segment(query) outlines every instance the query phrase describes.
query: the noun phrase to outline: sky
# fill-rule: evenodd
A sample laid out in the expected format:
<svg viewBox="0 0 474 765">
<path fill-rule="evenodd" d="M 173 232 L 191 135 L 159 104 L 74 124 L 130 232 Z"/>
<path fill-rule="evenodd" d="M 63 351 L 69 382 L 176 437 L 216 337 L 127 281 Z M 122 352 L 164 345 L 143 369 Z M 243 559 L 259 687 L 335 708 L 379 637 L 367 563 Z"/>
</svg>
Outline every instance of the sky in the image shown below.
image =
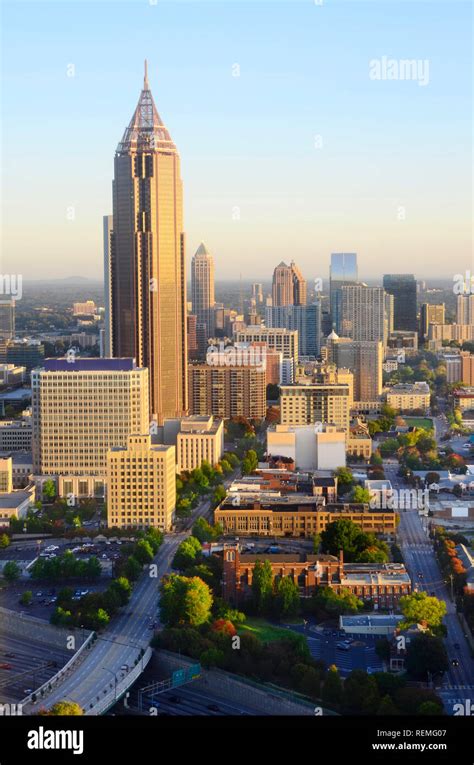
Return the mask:
<svg viewBox="0 0 474 765">
<path fill-rule="evenodd" d="M 470 0 L 364 0 L 197 1 L 133 0 L 30 2 L 3 0 L 2 7 L 2 226 L 1 271 L 33 279 L 102 276 L 102 215 L 110 214 L 114 151 L 137 103 L 143 80 L 143 60 L 147 57 L 150 86 L 158 109 L 180 152 L 184 190 L 187 263 L 202 240 L 215 257 L 216 278 L 268 278 L 279 261 L 295 259 L 307 279 L 328 277 L 330 252 L 358 252 L 360 277 L 375 278 L 386 272 L 413 272 L 422 279 L 445 277 L 474 268 L 472 219 L 472 5 Z M 409 79 L 396 78 L 398 62 L 404 58 L 418 62 Z"/>
</svg>

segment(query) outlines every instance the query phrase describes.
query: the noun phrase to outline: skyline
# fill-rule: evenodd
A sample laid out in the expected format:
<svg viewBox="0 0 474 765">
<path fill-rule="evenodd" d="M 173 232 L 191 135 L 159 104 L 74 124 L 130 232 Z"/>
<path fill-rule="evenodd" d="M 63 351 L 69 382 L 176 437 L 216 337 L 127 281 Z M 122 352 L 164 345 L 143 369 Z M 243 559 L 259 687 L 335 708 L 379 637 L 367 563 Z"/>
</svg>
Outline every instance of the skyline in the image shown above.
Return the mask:
<svg viewBox="0 0 474 765">
<path fill-rule="evenodd" d="M 229 3 L 224 7 L 215 3 L 116 3 L 84 4 L 4 4 L 4 102 L 3 271 L 22 271 L 25 280 L 74 276 L 80 262 L 84 277 L 102 278 L 102 216 L 112 213 L 112 154 L 128 121 L 140 88 L 145 56 L 158 110 L 174 138 L 183 163 L 187 274 L 189 280 L 191 256 L 203 240 L 214 254 L 217 281 L 252 275 L 251 279 L 268 279 L 279 261 L 295 259 L 306 278 L 327 277 L 331 252 L 349 251 L 358 253 L 361 278 L 380 278 L 396 256 L 397 271 L 451 278 L 454 251 L 456 272 L 472 268 L 470 216 L 471 119 L 469 113 L 471 48 L 468 39 L 471 10 L 466 3 L 383 3 L 380 9 L 369 3 L 331 1 L 320 6 L 310 3 Z M 387 56 L 416 58 L 430 63 L 428 84 L 370 80 L 369 62 Z M 170 33 L 179 14 L 181 35 L 179 58 Z M 35 122 L 23 119 L 25 98 Z M 29 227 L 21 225 L 27 210 Z M 50 163 L 53 138 L 55 162 Z M 54 13 L 54 29 L 47 26 Z M 73 65 L 74 77 L 66 76 Z"/>
</svg>

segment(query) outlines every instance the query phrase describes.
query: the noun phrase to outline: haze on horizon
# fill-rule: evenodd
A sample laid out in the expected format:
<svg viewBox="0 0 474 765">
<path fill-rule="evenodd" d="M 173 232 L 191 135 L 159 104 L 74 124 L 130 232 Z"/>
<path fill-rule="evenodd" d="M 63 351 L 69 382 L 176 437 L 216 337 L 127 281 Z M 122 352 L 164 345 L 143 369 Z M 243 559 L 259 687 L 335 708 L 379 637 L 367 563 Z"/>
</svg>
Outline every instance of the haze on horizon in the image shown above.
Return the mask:
<svg viewBox="0 0 474 765">
<path fill-rule="evenodd" d="M 187 265 L 202 240 L 215 258 L 216 279 L 269 280 L 278 261 L 295 259 L 306 278 L 328 277 L 330 252 L 357 251 L 361 279 L 379 278 L 384 272 L 413 272 L 420 278 L 452 278 L 453 273 L 473 269 L 472 226 L 471 5 L 463 2 L 374 3 L 327 0 L 321 7 L 311 2 L 196 3 L 5 3 L 3 10 L 4 133 L 3 137 L 2 272 L 22 273 L 25 279 L 57 279 L 75 274 L 102 279 L 102 216 L 111 212 L 114 151 L 136 105 L 143 80 L 143 57 L 148 57 L 149 80 L 157 108 L 180 152 L 185 196 L 184 216 L 187 239 Z M 429 60 L 429 82 L 423 86 L 415 81 L 374 81 L 369 78 L 369 61 L 386 57 Z"/>
</svg>

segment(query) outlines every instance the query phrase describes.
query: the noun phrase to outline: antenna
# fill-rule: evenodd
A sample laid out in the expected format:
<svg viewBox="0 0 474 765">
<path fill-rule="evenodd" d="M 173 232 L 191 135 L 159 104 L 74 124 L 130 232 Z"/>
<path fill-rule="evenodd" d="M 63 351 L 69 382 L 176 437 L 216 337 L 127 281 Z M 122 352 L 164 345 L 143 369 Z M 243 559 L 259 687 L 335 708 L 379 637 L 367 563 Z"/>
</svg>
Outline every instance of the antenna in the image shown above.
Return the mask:
<svg viewBox="0 0 474 765">
<path fill-rule="evenodd" d="M 145 90 L 149 89 L 148 78 L 148 72 L 147 61 L 145 58 L 144 65 L 144 88 Z"/>
</svg>

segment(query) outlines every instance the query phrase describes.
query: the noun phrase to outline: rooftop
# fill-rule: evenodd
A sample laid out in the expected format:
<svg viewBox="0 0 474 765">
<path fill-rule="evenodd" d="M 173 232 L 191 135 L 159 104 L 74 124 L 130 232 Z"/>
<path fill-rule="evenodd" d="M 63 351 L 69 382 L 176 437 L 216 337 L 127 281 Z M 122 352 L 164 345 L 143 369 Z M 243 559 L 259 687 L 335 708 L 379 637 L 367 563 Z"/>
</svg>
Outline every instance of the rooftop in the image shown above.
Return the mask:
<svg viewBox="0 0 474 765">
<path fill-rule="evenodd" d="M 84 358 L 76 357 L 65 358 L 46 358 L 41 368 L 48 372 L 62 371 L 71 372 L 94 372 L 131 371 L 136 369 L 135 360 L 132 358 Z"/>
</svg>

